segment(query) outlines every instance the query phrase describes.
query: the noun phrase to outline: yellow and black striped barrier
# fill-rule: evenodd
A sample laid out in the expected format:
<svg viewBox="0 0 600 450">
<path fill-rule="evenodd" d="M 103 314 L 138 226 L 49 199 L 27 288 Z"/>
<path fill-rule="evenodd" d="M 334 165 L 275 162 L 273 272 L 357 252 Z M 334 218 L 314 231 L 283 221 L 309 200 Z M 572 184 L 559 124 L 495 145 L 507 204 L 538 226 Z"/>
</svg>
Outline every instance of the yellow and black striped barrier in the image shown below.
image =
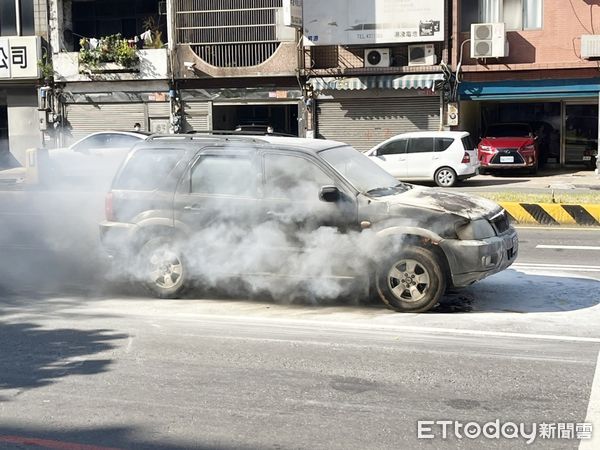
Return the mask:
<svg viewBox="0 0 600 450">
<path fill-rule="evenodd" d="M 530 203 L 508 202 L 500 202 L 500 204 L 507 212 L 514 223 L 522 224 L 565 225 L 600 226 L 600 204 L 570 204 L 548 203 Z"/>
</svg>

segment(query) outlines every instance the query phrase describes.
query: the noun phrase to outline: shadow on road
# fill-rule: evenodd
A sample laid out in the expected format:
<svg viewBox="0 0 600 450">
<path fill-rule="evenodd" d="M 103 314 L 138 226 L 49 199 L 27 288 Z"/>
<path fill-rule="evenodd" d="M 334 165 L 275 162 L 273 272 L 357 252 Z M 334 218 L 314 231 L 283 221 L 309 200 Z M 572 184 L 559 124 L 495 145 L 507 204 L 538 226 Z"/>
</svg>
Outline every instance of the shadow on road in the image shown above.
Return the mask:
<svg viewBox="0 0 600 450">
<path fill-rule="evenodd" d="M 127 337 L 127 335 L 115 333 L 108 330 L 54 329 L 45 329 L 33 323 L 0 323 L 0 392 L 2 396 L 2 390 L 15 389 L 30 389 L 48 385 L 61 378 L 73 375 L 90 375 L 105 372 L 111 363 L 110 359 L 92 357 L 97 354 L 115 348 L 113 342 Z"/>
<path fill-rule="evenodd" d="M 152 441 L 150 437 L 144 440 L 144 431 L 131 427 L 94 427 L 66 430 L 60 430 L 37 427 L 14 427 L 0 426 L 0 449 L 30 448 L 43 449 L 74 449 L 115 450 L 119 449 L 170 450 L 182 450 L 192 448 L 199 450 L 211 449 L 218 450 L 227 450 L 235 448 L 215 443 L 206 443 L 198 442 L 190 443 L 160 442 Z M 236 444 L 235 449 L 251 449 L 251 447 L 241 447 Z"/>
</svg>

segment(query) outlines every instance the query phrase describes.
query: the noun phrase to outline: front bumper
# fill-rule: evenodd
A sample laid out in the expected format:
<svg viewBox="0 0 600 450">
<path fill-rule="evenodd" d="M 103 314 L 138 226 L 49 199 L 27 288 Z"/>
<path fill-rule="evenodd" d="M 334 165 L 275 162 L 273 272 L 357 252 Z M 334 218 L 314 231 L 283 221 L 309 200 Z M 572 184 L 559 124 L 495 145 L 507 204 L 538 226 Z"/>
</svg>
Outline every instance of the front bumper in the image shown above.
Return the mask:
<svg viewBox="0 0 600 450">
<path fill-rule="evenodd" d="M 506 269 L 516 260 L 518 253 L 518 237 L 515 229 L 511 227 L 501 235 L 481 240 L 468 240 L 448 239 L 441 241 L 439 245 L 445 253 L 449 264 L 453 287 L 463 287 Z"/>
</svg>

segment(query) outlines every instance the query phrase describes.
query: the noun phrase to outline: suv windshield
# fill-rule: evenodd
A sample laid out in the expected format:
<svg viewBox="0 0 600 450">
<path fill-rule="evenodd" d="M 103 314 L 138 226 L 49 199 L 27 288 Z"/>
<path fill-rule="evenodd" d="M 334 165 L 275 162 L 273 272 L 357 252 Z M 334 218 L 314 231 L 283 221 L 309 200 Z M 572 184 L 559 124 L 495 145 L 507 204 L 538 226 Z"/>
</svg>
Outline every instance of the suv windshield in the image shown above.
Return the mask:
<svg viewBox="0 0 600 450">
<path fill-rule="evenodd" d="M 528 137 L 531 135 L 532 131 L 529 125 L 525 124 L 499 124 L 495 125 L 492 125 L 487 128 L 485 135 L 485 137 Z"/>
<path fill-rule="evenodd" d="M 390 195 L 405 191 L 412 188 L 408 185 L 401 183 L 395 178 L 364 155 L 351 147 L 340 147 L 322 151 L 318 154 L 335 169 L 338 173 L 352 184 L 356 189 L 362 193 L 367 193 L 373 195 Z"/>
</svg>

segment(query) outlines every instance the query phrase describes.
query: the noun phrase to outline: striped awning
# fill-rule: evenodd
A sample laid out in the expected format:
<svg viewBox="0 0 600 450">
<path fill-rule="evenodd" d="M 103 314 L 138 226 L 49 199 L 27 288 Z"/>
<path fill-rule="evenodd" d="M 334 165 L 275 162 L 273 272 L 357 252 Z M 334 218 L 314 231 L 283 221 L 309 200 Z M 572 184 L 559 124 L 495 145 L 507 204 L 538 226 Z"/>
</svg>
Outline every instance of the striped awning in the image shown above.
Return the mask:
<svg viewBox="0 0 600 450">
<path fill-rule="evenodd" d="M 440 73 L 432 74 L 409 74 L 401 76 L 377 76 L 347 77 L 339 78 L 331 77 L 313 78 L 308 81 L 312 84 L 314 90 L 320 91 L 331 90 L 356 90 L 379 89 L 435 89 L 435 82 L 443 80 L 444 76 Z"/>
</svg>

